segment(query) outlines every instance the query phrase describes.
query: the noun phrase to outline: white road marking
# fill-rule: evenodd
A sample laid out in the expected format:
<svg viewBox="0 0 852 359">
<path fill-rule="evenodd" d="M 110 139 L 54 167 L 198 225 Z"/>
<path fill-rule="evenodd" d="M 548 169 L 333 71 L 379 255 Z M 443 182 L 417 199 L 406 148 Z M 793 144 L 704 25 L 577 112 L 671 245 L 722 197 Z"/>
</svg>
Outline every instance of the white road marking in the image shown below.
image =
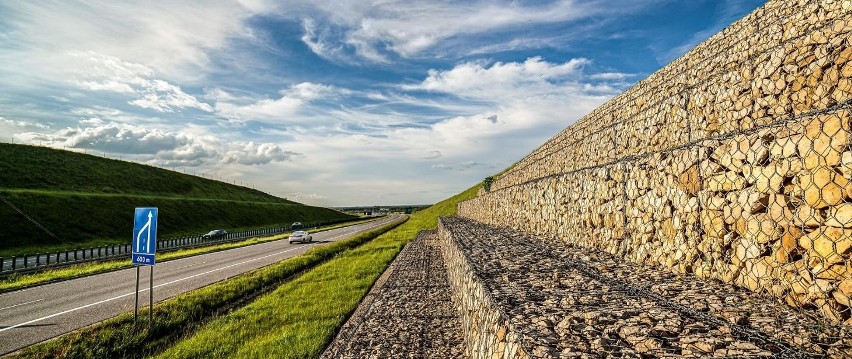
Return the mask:
<svg viewBox="0 0 852 359">
<path fill-rule="evenodd" d="M 94 306 L 123 298 L 135 294 L 135 292 L 132 292 L 117 296 L 67 310 L 49 315 L 39 318 L 0 329 L 0 333 L 23 326 L 35 323 L 58 316 Z M 208 271 L 154 286 L 156 288 L 172 284 L 225 269 L 285 253 L 304 247 L 304 245 L 249 260 L 248 260 Z M 357 231 L 349 232 L 328 239 L 331 240 L 359 232 Z M 140 289 L 140 293 L 148 290 L 148 288 Z"/>
<path fill-rule="evenodd" d="M 0 329 L 0 333 L 23 326 L 35 323 L 61 315 L 69 313 L 97 305 L 123 298 L 135 294 L 135 292 L 131 292 L 129 293 L 113 297 L 67 310 L 49 315 L 39 318 Z M 172 281 L 153 286 L 157 288 L 190 279 L 240 265 L 281 254 L 301 248 L 297 247 L 264 256 L 244 261 L 208 271 Z M 138 291 L 141 293 L 147 291 L 149 288 L 145 288 Z"/>
<path fill-rule="evenodd" d="M 6 307 L 0 308 L 0 310 L 10 309 L 16 307 L 23 305 L 31 304 L 34 303 L 39 302 L 44 300 L 44 298 L 40 299 L 23 303 L 21 303 L 14 305 Z"/>
</svg>

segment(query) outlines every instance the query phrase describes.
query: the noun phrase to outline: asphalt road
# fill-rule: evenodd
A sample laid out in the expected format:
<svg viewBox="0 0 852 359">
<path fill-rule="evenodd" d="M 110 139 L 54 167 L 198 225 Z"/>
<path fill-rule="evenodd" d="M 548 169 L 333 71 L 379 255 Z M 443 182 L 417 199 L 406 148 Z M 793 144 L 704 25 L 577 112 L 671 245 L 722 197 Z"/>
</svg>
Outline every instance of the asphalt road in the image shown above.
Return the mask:
<svg viewBox="0 0 852 359">
<path fill-rule="evenodd" d="M 128 269 L 39 286 L 12 292 L 0 294 L 0 355 L 8 353 L 77 329 L 133 310 L 135 298 L 136 268 Z M 286 239 L 159 263 L 154 268 L 154 301 L 158 302 L 182 293 L 208 285 L 276 262 L 303 253 L 312 246 L 344 239 L 399 219 L 398 214 L 381 220 L 312 234 L 315 243 L 303 244 L 289 244 Z M 149 267 L 143 267 L 140 271 L 140 307 L 147 306 L 149 298 Z"/>
<path fill-rule="evenodd" d="M 125 245 L 107 246 L 96 248 L 91 248 L 47 253 L 38 255 L 34 254 L 25 257 L 7 258 L 3 258 L 0 262 L 0 269 L 11 273 L 14 266 L 17 270 L 13 272 L 24 273 L 30 269 L 34 269 L 50 264 L 55 264 L 59 262 L 63 264 L 74 265 L 90 261 L 106 259 L 117 257 L 123 257 L 131 251 L 130 244 Z M 227 238 L 216 239 L 223 242 L 237 241 L 257 237 L 266 236 L 263 234 L 255 234 L 260 230 L 253 232 L 249 231 L 243 232 L 231 232 Z M 173 239 L 162 241 L 158 244 L 161 249 L 165 249 L 172 250 L 180 247 L 178 241 L 190 239 L 191 238 L 183 238 L 181 239 Z M 210 240 L 205 245 L 214 245 L 216 240 Z M 191 239 L 199 240 L 201 236 L 197 236 Z"/>
</svg>

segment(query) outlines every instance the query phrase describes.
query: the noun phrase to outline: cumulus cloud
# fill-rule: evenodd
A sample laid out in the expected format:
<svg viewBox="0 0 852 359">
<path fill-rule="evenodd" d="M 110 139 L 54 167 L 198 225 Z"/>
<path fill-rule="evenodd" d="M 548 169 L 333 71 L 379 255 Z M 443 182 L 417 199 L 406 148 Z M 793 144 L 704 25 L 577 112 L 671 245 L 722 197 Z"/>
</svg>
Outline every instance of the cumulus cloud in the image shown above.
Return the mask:
<svg viewBox="0 0 852 359">
<path fill-rule="evenodd" d="M 90 122 L 95 126 L 80 128 L 66 128 L 50 133 L 27 132 L 15 135 L 16 141 L 46 143 L 53 146 L 90 149 L 115 153 L 136 154 L 154 154 L 186 146 L 192 145 L 192 137 L 179 132 L 168 132 L 157 129 L 144 128 L 127 124 L 115 123 Z"/>
<path fill-rule="evenodd" d="M 294 157 L 302 156 L 302 154 L 291 151 L 286 151 L 277 145 L 268 143 L 260 144 L 256 144 L 252 141 L 247 143 L 234 145 L 223 156 L 222 162 L 227 164 L 236 163 L 247 165 L 261 165 L 273 162 L 277 162 L 286 161 Z"/>
<path fill-rule="evenodd" d="M 134 156 L 152 163 L 168 166 L 189 166 L 210 165 L 218 163 L 225 164 L 260 165 L 276 162 L 286 161 L 292 158 L 303 156 L 299 153 L 285 150 L 275 143 L 230 142 L 226 144 L 214 136 L 207 134 L 195 134 L 188 131 L 172 131 L 155 128 L 137 126 L 124 123 L 108 122 L 98 119 L 80 120 L 85 127 L 67 128 L 51 132 L 27 132 L 14 135 L 15 142 L 39 144 L 54 147 L 85 149 Z"/>
<path fill-rule="evenodd" d="M 429 70 L 428 77 L 418 84 L 402 86 L 406 90 L 423 90 L 449 93 L 462 97 L 471 97 L 492 98 L 496 96 L 520 96 L 540 95 L 545 92 L 559 91 L 566 82 L 579 80 L 581 68 L 585 65 L 589 64 L 589 60 L 581 58 L 570 60 L 560 64 L 547 62 L 542 57 L 532 57 L 523 62 L 513 62 L 507 63 L 497 62 L 490 65 L 480 62 L 464 62 L 447 71 Z"/>
</svg>

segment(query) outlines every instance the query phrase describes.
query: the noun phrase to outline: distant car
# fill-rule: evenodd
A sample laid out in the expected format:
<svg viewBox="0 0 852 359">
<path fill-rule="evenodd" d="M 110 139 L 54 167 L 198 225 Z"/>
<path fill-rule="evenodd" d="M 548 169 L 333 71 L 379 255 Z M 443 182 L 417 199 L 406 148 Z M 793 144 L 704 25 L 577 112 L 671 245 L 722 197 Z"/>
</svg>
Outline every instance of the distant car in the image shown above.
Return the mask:
<svg viewBox="0 0 852 359">
<path fill-rule="evenodd" d="M 308 242 L 312 242 L 312 237 L 308 232 L 304 231 L 295 231 L 290 235 L 289 240 L 290 245 L 294 242 L 299 242 L 303 243 Z"/>
<path fill-rule="evenodd" d="M 294 222 L 291 226 L 291 228 L 296 229 L 296 228 L 300 228 L 302 227 L 302 223 L 300 222 Z"/>
<path fill-rule="evenodd" d="M 225 236 L 228 232 L 222 229 L 215 229 L 217 230 L 213 230 L 202 236 L 203 239 L 215 239 L 220 238 Z"/>
</svg>

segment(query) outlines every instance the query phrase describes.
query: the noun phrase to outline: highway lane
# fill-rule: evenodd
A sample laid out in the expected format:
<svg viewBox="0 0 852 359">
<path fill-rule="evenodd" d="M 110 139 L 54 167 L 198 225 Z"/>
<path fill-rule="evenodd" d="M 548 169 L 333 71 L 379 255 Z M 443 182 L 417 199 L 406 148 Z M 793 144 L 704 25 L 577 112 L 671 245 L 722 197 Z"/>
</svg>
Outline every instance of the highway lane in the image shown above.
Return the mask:
<svg viewBox="0 0 852 359">
<path fill-rule="evenodd" d="M 128 269 L 39 286 L 12 292 L 0 294 L 0 354 L 4 354 L 115 316 L 133 309 L 135 297 L 136 268 Z M 154 301 L 158 302 L 182 293 L 208 285 L 279 261 L 303 253 L 312 246 L 344 239 L 397 220 L 402 216 L 396 215 L 376 221 L 312 234 L 315 242 L 310 244 L 288 243 L 286 239 L 159 263 L 154 268 Z M 149 268 L 143 267 L 140 272 L 140 306 L 148 306 Z"/>
</svg>

